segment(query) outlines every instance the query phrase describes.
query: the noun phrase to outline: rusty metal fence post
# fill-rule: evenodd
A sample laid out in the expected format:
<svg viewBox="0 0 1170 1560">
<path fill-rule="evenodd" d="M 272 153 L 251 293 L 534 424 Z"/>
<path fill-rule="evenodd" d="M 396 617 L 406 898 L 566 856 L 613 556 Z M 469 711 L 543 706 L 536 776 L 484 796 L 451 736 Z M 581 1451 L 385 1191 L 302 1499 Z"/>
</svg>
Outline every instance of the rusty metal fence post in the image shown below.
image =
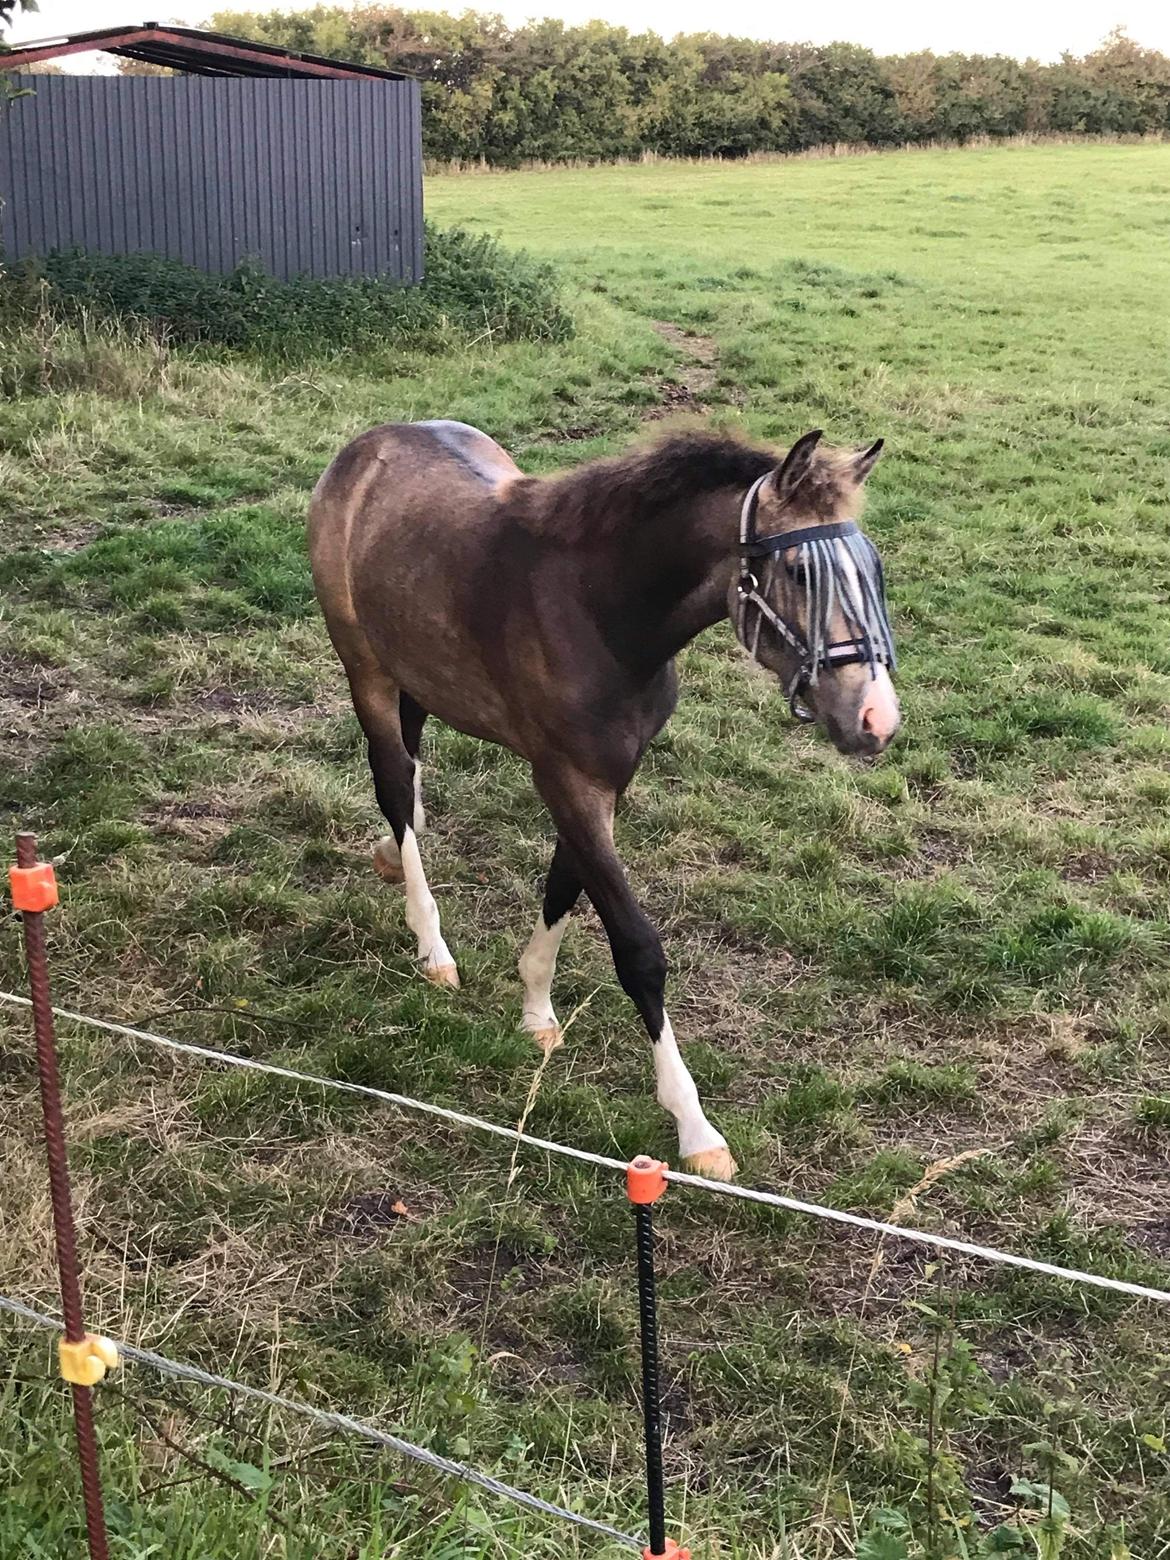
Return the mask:
<svg viewBox="0 0 1170 1560">
<path fill-rule="evenodd" d="M 36 835 L 21 832 L 16 838 L 17 865 L 10 869 L 13 904 L 22 916 L 35 1039 L 65 1337 L 60 1347 L 61 1373 L 71 1386 L 90 1560 L 109 1560 L 91 1395 L 91 1389 L 116 1360 L 116 1352 L 108 1341 L 88 1334 L 85 1330 L 51 998 L 48 977 L 44 913 L 58 902 L 53 866 L 38 863 Z"/>
</svg>

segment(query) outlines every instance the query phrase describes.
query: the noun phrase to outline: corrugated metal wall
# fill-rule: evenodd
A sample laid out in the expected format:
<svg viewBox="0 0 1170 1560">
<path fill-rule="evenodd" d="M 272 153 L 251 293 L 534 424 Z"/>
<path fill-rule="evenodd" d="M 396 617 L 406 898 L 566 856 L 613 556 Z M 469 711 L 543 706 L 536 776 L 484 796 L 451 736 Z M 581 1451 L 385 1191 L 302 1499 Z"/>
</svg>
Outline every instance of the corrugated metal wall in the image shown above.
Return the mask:
<svg viewBox="0 0 1170 1560">
<path fill-rule="evenodd" d="M 416 81 L 37 76 L 20 78 L 36 91 L 0 113 L 0 246 L 9 258 L 78 246 L 103 253 L 153 252 L 184 260 L 210 271 L 228 271 L 244 256 L 258 257 L 275 276 L 387 274 L 412 282 L 422 278 L 422 168 L 420 91 Z"/>
</svg>

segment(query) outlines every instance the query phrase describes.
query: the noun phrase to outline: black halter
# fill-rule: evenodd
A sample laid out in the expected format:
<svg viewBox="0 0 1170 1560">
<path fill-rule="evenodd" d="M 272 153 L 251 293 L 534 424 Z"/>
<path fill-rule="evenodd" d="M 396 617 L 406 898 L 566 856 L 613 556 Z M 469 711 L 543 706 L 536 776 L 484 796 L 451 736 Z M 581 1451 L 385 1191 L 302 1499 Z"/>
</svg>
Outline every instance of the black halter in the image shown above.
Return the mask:
<svg viewBox="0 0 1170 1560">
<path fill-rule="evenodd" d="M 884 574 L 877 550 L 853 520 L 815 525 L 759 538 L 755 528 L 760 490 L 770 474 L 766 473 L 749 488 L 740 511 L 740 573 L 737 588 L 740 605 L 737 632 L 747 648 L 746 618 L 749 606 L 756 611 L 755 633 L 750 650 L 754 656 L 762 621 L 766 621 L 797 658 L 797 669 L 786 690 L 793 714 L 803 721 L 816 719 L 800 698 L 805 689 L 816 684 L 821 670 L 832 672 L 847 664 L 867 664 L 875 677 L 878 664 L 894 670 L 896 659 L 885 599 Z M 796 548 L 801 550 L 794 566 L 804 570 L 803 586 L 782 588 L 777 606 L 766 598 L 752 565 L 762 558 L 771 560 Z M 830 641 L 828 634 L 835 611 L 840 613 L 852 637 Z M 785 614 L 785 608 L 797 605 L 801 596 L 807 633 Z"/>
</svg>

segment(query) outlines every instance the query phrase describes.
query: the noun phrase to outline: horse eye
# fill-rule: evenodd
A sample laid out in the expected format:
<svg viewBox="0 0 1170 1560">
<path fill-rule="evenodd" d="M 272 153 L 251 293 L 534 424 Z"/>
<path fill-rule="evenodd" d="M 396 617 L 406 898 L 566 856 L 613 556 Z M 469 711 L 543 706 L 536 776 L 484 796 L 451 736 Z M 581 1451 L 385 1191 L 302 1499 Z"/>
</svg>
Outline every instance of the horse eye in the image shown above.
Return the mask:
<svg viewBox="0 0 1170 1560">
<path fill-rule="evenodd" d="M 806 560 L 800 559 L 795 562 L 785 563 L 785 572 L 790 579 L 802 586 L 807 585 L 809 578 L 808 566 Z"/>
</svg>

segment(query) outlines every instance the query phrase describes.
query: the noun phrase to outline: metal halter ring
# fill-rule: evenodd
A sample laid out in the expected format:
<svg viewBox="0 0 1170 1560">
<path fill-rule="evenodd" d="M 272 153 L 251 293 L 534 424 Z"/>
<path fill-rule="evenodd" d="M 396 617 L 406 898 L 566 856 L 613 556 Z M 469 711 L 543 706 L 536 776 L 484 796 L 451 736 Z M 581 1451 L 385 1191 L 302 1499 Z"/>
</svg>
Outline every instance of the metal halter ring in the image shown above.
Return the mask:
<svg viewBox="0 0 1170 1560">
<path fill-rule="evenodd" d="M 808 664 L 803 662 L 785 689 L 790 711 L 795 718 L 803 723 L 812 723 L 817 718 L 803 701 L 802 696 L 812 680 Z"/>
</svg>

